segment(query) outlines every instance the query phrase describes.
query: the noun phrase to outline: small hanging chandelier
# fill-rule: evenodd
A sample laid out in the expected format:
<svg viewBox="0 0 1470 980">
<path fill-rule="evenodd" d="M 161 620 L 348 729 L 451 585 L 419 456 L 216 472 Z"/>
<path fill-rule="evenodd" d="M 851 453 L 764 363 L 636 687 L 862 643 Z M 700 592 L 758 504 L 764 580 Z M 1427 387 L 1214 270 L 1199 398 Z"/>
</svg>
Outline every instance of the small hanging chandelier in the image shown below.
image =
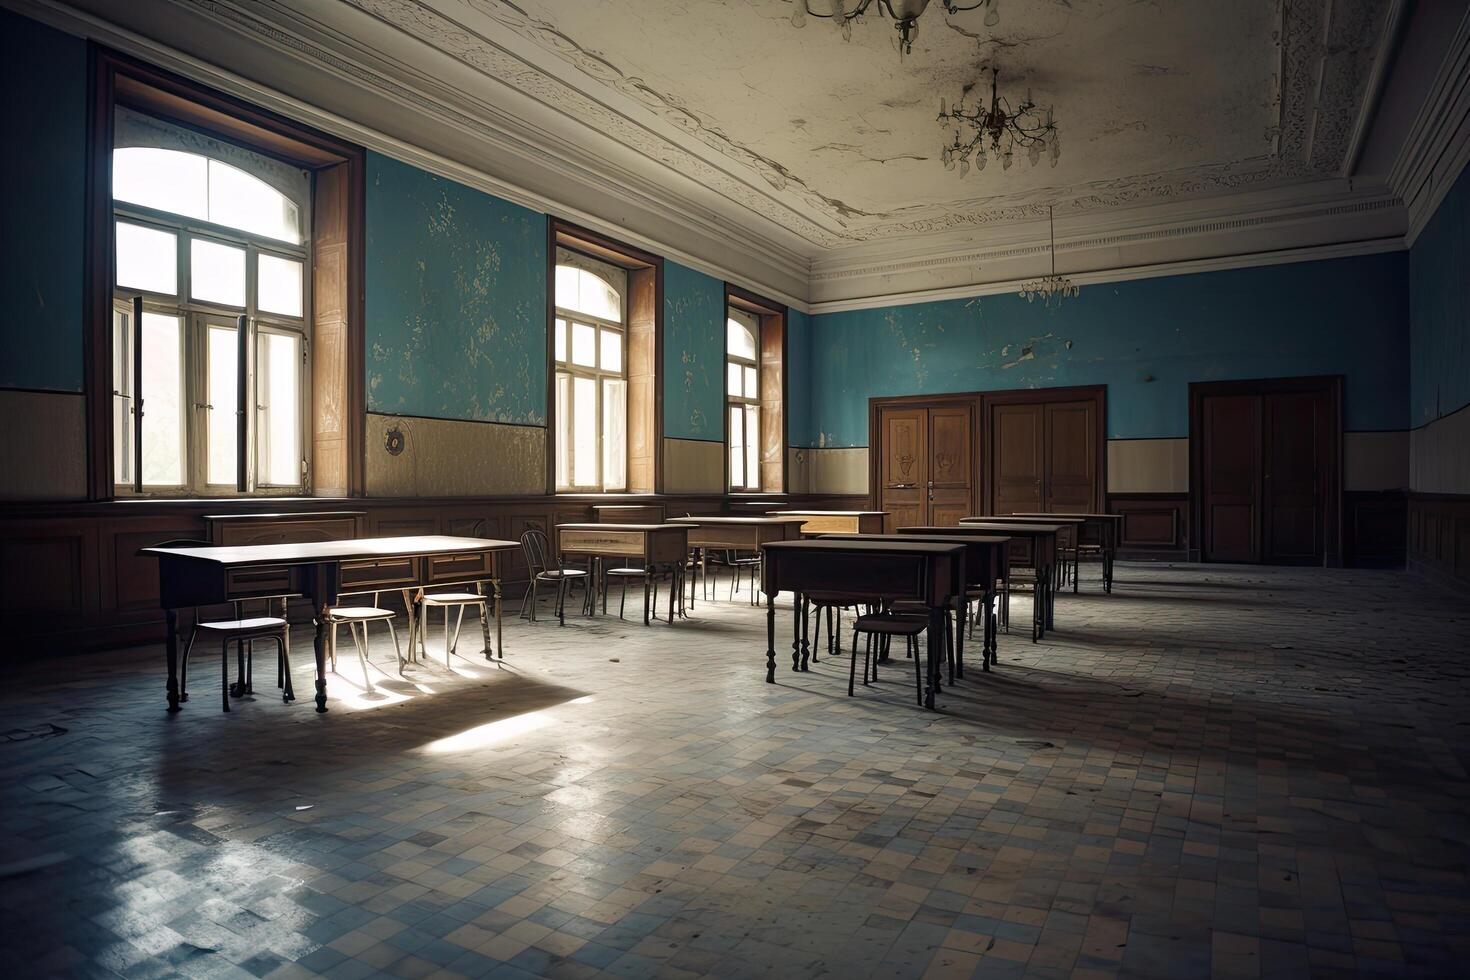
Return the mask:
<svg viewBox="0 0 1470 980">
<path fill-rule="evenodd" d="M 992 81 L 990 102 L 988 108 L 982 103 L 973 110 L 966 110 L 963 105 L 964 95 L 950 110 L 942 98 L 937 122 L 944 128 L 955 126 L 954 141 L 942 148 L 941 157 L 946 169 L 954 169 L 957 163 L 961 178 L 969 171 L 972 154 L 976 169 L 984 170 L 988 157 L 996 158 L 1006 170 L 1012 166 L 1014 153 L 1019 149 L 1026 153 L 1032 166 L 1038 163 L 1044 150 L 1049 154 L 1051 166 L 1055 167 L 1060 157 L 1060 144 L 1051 108 L 1039 109 L 1029 96 L 1012 111 L 1008 102 L 998 95 L 998 69 L 991 65 Z M 972 131 L 968 138 L 961 137 L 964 129 Z"/>
<path fill-rule="evenodd" d="M 1080 289 L 1069 278 L 1056 274 L 1054 220 L 1052 206 L 1048 205 L 1048 212 L 1050 235 L 1050 248 L 1051 268 L 1050 275 L 1023 283 L 1018 294 L 1029 302 L 1042 299 L 1047 307 L 1051 307 L 1054 300 L 1058 308 L 1064 298 L 1074 298 L 1080 295 Z"/>
<path fill-rule="evenodd" d="M 806 15 L 832 20 L 839 28 L 844 40 L 850 39 L 853 22 L 860 23 L 867 12 L 875 6 L 879 13 L 893 19 L 899 35 L 898 49 L 901 57 L 912 53 L 912 44 L 917 31 L 917 20 L 927 10 L 930 0 L 792 0 L 794 8 L 790 23 L 797 28 L 804 27 Z M 940 0 L 947 13 L 952 14 L 984 7 L 990 8 L 984 22 L 987 27 L 994 27 L 999 21 L 998 8 L 999 0 L 977 0 L 967 5 L 951 0 Z M 828 9 L 825 14 L 813 8 L 813 4 Z"/>
</svg>

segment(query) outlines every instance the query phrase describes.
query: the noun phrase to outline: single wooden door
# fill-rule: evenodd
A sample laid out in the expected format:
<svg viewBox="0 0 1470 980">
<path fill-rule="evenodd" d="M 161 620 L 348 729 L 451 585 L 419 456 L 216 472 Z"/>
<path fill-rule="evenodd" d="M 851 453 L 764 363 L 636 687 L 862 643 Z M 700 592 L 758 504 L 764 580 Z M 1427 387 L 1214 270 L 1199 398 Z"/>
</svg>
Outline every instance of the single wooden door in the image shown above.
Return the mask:
<svg viewBox="0 0 1470 980">
<path fill-rule="evenodd" d="M 954 525 L 973 512 L 973 492 L 975 468 L 972 464 L 972 413 L 969 405 L 932 407 L 928 411 L 928 476 L 926 525 Z"/>
<path fill-rule="evenodd" d="M 1262 548 L 1264 561 L 1291 564 L 1321 564 L 1324 535 L 1324 520 L 1319 477 L 1329 463 L 1330 407 L 1320 391 L 1270 393 L 1263 398 Z"/>
<path fill-rule="evenodd" d="M 878 413 L 880 462 L 879 509 L 887 512 L 886 529 L 900 526 L 924 524 L 927 507 L 927 485 L 930 478 L 928 464 L 929 456 L 928 443 L 929 421 L 927 407 L 880 407 Z"/>
<path fill-rule="evenodd" d="M 993 512 L 1000 515 L 1043 511 L 1045 499 L 1044 485 L 1045 469 L 1044 445 L 1045 423 L 1045 404 L 1000 404 L 992 407 L 991 422 L 991 470 L 994 482 Z"/>
<path fill-rule="evenodd" d="M 1049 513 L 1088 513 L 1096 510 L 1097 465 L 1093 401 L 1080 402 L 1046 403 L 1045 408 L 1045 439 L 1046 477 L 1044 483 L 1045 496 L 1043 510 Z"/>
<path fill-rule="evenodd" d="M 1261 442 L 1261 396 L 1253 394 L 1207 396 L 1201 403 L 1202 439 L 1200 462 L 1201 480 L 1202 559 L 1209 561 L 1254 562 L 1260 560 Z"/>
</svg>

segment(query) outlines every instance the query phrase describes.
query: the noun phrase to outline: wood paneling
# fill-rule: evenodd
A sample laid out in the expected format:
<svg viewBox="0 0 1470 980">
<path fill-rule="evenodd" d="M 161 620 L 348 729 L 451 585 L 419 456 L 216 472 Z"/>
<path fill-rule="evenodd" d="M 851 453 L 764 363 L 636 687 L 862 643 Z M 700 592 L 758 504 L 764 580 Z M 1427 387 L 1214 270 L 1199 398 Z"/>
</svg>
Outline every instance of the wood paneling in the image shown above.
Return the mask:
<svg viewBox="0 0 1470 980">
<path fill-rule="evenodd" d="M 1110 494 L 1108 498 L 1109 512 L 1123 515 L 1119 544 L 1120 554 L 1124 557 L 1167 558 L 1183 558 L 1187 549 L 1189 501 L 1187 494 L 1168 494 L 1139 493 L 1135 494 Z"/>
<path fill-rule="evenodd" d="M 999 514 L 1043 511 L 1045 502 L 1044 482 L 1045 474 L 1045 405 L 1041 404 L 995 405 L 989 415 L 990 428 L 989 457 L 993 491 L 992 512 Z"/>
<path fill-rule="evenodd" d="M 1428 494 L 1411 493 L 1408 498 L 1408 563 L 1410 570 L 1452 587 L 1470 590 L 1470 495 Z"/>
<path fill-rule="evenodd" d="M 870 421 L 875 433 L 875 496 L 877 509 L 886 512 L 885 527 L 889 530 L 902 526 L 954 524 L 974 511 L 976 474 L 973 462 L 974 438 L 973 432 L 974 402 L 968 398 L 959 400 L 916 401 L 911 399 L 886 400 L 876 399 L 870 402 Z"/>
<path fill-rule="evenodd" d="M 1202 406 L 1203 424 L 1201 435 L 1202 556 L 1205 560 L 1253 562 L 1259 560 L 1260 432 L 1260 398 L 1255 395 L 1220 395 L 1206 398 Z"/>
<path fill-rule="evenodd" d="M 930 489 L 925 523 L 934 526 L 955 525 L 973 510 L 976 474 L 972 459 L 973 435 L 972 428 L 973 412 L 970 406 L 940 405 L 930 409 L 928 415 L 928 454 Z"/>
<path fill-rule="evenodd" d="M 1098 473 L 1098 449 L 1095 438 L 1096 428 L 1091 401 L 1049 403 L 1045 405 L 1045 438 L 1046 470 L 1044 511 L 1055 513 L 1084 513 L 1092 510 L 1099 484 Z"/>
<path fill-rule="evenodd" d="M 1408 514 L 1406 495 L 1401 491 L 1361 492 L 1344 493 L 1344 550 L 1347 564 L 1360 567 L 1403 567 L 1406 561 Z"/>
<path fill-rule="evenodd" d="M 660 307 L 657 268 L 628 270 L 628 388 L 627 469 L 628 489 L 632 492 L 652 492 L 655 488 L 655 475 L 657 453 L 656 380 L 658 313 Z"/>
</svg>

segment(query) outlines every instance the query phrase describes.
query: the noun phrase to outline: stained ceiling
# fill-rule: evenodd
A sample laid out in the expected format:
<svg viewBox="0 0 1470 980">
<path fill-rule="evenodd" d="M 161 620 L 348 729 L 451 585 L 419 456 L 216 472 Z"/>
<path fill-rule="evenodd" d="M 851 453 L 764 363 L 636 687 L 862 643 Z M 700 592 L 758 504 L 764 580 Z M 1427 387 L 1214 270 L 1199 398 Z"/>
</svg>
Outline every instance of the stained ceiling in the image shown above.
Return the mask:
<svg viewBox="0 0 1470 980">
<path fill-rule="evenodd" d="M 714 190 L 824 248 L 1032 218 L 1050 203 L 1062 214 L 1197 197 L 1338 173 L 1380 38 L 1386 4 L 1365 0 L 1240 0 L 1224 3 L 1154 0 L 998 0 L 999 24 L 987 28 L 985 10 L 948 14 L 938 0 L 922 15 L 912 54 L 900 59 L 893 22 L 872 12 L 844 39 L 831 21 L 810 17 L 802 29 L 792 26 L 789 0 L 346 0 L 363 11 L 468 64 L 495 71 L 493 55 L 531 46 L 553 62 L 552 79 L 536 79 L 534 96 L 681 172 L 695 172 Z M 963 178 L 943 167 L 937 155 L 946 136 L 935 120 L 941 96 L 952 102 L 992 64 L 1001 71 L 1001 94 L 1053 107 L 1063 147 L 1059 165 L 992 167 Z M 813 10 L 828 10 L 829 0 L 810 0 Z"/>
</svg>

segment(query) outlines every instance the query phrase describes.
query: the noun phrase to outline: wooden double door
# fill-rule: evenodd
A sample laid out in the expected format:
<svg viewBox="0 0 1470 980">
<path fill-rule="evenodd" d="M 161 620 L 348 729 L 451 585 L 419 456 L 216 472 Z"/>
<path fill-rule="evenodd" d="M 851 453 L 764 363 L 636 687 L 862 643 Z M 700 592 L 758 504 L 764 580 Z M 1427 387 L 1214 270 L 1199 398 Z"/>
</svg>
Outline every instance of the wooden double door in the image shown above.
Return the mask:
<svg viewBox="0 0 1470 980">
<path fill-rule="evenodd" d="M 878 509 L 886 511 L 885 530 L 914 525 L 952 525 L 973 511 L 975 468 L 973 464 L 973 404 L 967 401 L 877 407 Z"/>
<path fill-rule="evenodd" d="M 1025 396 L 999 396 L 987 402 L 990 464 L 989 512 L 996 515 L 1019 513 L 1077 513 L 1102 512 L 1101 483 L 1099 478 L 1100 410 L 1098 399 L 1043 401 L 1029 393 Z"/>
<path fill-rule="evenodd" d="M 1251 382 L 1226 382 L 1192 385 L 1191 445 L 1200 558 L 1205 561 L 1298 564 L 1332 563 L 1340 553 L 1339 508 L 1341 426 L 1339 379 L 1304 378 Z"/>
</svg>

